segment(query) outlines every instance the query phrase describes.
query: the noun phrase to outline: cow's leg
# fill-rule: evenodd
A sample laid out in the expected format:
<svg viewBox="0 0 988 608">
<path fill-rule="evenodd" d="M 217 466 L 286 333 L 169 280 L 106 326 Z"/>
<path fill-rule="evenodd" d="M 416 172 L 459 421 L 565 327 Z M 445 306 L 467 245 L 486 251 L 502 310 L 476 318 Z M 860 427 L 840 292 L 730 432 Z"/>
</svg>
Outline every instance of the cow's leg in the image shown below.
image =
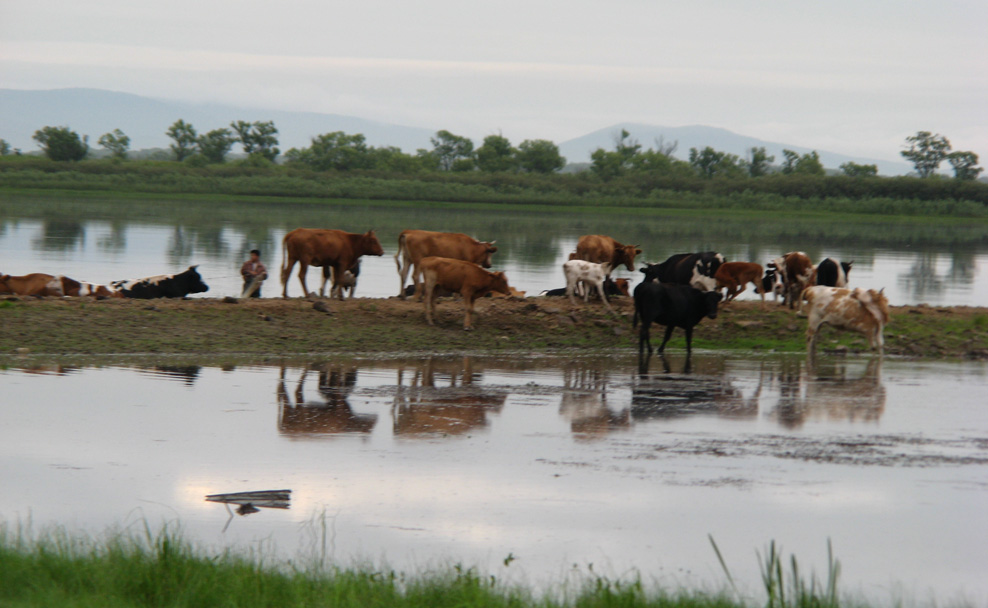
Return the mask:
<svg viewBox="0 0 988 608">
<path fill-rule="evenodd" d="M 464 299 L 465 309 L 465 313 L 464 330 L 468 331 L 473 330 L 472 319 L 476 299 L 479 293 L 463 293 L 462 295 Z"/>
<path fill-rule="evenodd" d="M 642 316 L 642 323 L 639 334 L 639 361 L 641 362 L 643 356 L 643 352 L 646 346 L 649 354 L 647 355 L 651 356 L 653 349 L 650 342 L 650 329 L 651 321 L 646 318 L 647 317 Z"/>
<path fill-rule="evenodd" d="M 298 276 L 303 290 L 303 297 L 308 297 L 309 293 L 306 282 L 306 277 L 308 266 L 305 262 L 299 261 L 300 268 Z"/>
<path fill-rule="evenodd" d="M 435 325 L 433 318 L 433 313 L 435 305 L 435 293 L 436 295 L 435 285 L 431 285 L 427 282 L 424 287 L 425 297 L 424 303 L 426 315 L 426 319 L 429 325 Z"/>
<path fill-rule="evenodd" d="M 290 277 L 290 276 L 295 264 L 295 260 L 290 260 L 286 260 L 287 267 L 283 267 L 281 274 L 281 279 L 283 287 L 283 298 L 288 299 L 287 291 L 287 287 Z"/>
<path fill-rule="evenodd" d="M 400 278 L 400 287 L 399 296 L 402 300 L 406 298 L 405 291 L 405 287 L 411 265 L 410 260 L 406 254 L 403 258 L 403 264 L 399 263 L 399 267 L 398 270 Z M 414 274 L 413 279 L 414 281 Z"/>
<path fill-rule="evenodd" d="M 603 284 L 603 280 L 595 284 L 595 285 L 600 295 L 600 297 L 605 307 L 608 311 L 612 313 L 614 312 L 610 305 L 608 301 L 605 293 Z"/>
<path fill-rule="evenodd" d="M 321 298 L 325 296 L 325 291 L 326 285 L 329 280 L 330 276 L 331 268 L 328 264 L 321 267 L 322 275 L 322 279 L 319 294 Z M 330 296 L 331 298 L 335 295 L 336 285 L 335 275 L 334 277 L 333 285 L 330 292 Z"/>
<path fill-rule="evenodd" d="M 424 293 L 423 284 L 423 278 L 422 273 L 416 265 L 412 270 L 412 280 L 415 287 L 414 296 L 418 298 L 419 301 L 422 301 Z"/>
<path fill-rule="evenodd" d="M 574 278 L 575 277 L 567 276 L 566 296 L 567 296 L 572 306 L 577 304 L 574 294 L 574 290 L 575 291 L 579 282 L 579 281 Z"/>
<path fill-rule="evenodd" d="M 765 302 L 765 291 L 760 279 L 756 279 L 751 281 L 755 288 L 756 293 L 760 295 L 763 306 Z"/>
<path fill-rule="evenodd" d="M 332 266 L 333 274 L 333 283 L 331 291 L 331 297 L 334 293 L 341 302 L 344 298 L 343 289 L 343 283 L 345 270 L 342 263 L 338 262 Z"/>
<path fill-rule="evenodd" d="M 811 357 L 815 354 L 816 344 L 822 323 L 816 320 L 811 317 L 808 323 L 806 335 L 808 355 Z"/>
<path fill-rule="evenodd" d="M 660 354 L 664 352 L 664 349 L 667 343 L 670 339 L 672 334 L 675 327 L 674 325 L 667 325 L 666 328 L 663 341 L 658 349 L 658 351 Z"/>
<path fill-rule="evenodd" d="M 689 361 L 691 354 L 691 348 L 693 328 L 694 327 L 688 326 L 685 329 L 686 336 L 687 352 L 687 361 Z"/>
</svg>

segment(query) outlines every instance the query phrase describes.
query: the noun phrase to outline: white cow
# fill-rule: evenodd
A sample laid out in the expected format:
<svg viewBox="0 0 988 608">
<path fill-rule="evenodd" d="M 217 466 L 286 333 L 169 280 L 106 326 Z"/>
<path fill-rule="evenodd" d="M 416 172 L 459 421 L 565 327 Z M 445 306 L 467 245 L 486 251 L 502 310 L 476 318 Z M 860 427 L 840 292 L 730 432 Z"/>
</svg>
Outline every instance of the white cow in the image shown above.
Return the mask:
<svg viewBox="0 0 988 608">
<path fill-rule="evenodd" d="M 801 311 L 804 300 L 808 308 L 807 347 L 810 357 L 814 354 L 820 327 L 825 323 L 838 328 L 849 329 L 864 334 L 868 339 L 870 348 L 882 352 L 884 344 L 883 333 L 884 327 L 889 321 L 888 301 L 881 290 L 850 289 L 821 286 L 813 286 L 804 290 L 801 297 Z"/>
<path fill-rule="evenodd" d="M 572 304 L 577 304 L 573 293 L 581 282 L 583 286 L 583 293 L 585 302 L 589 302 L 589 287 L 595 287 L 607 309 L 613 313 L 605 295 L 603 283 L 611 269 L 611 263 L 595 263 L 582 260 L 570 260 L 562 264 L 567 283 L 566 293 Z"/>
</svg>

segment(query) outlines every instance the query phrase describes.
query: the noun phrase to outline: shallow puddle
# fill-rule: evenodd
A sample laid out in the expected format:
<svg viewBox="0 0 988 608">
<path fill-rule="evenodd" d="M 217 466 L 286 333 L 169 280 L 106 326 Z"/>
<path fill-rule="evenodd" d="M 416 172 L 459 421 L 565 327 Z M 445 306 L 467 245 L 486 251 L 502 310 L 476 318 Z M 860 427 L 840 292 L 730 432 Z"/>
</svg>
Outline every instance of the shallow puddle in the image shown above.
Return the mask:
<svg viewBox="0 0 988 608">
<path fill-rule="evenodd" d="M 210 548 L 254 548 L 284 557 L 364 561 L 410 571 L 459 562 L 510 580 L 557 583 L 578 572 L 622 576 L 635 572 L 661 585 L 722 585 L 726 581 L 706 536 L 712 535 L 744 589 L 759 588 L 756 556 L 773 538 L 806 569 L 824 574 L 828 538 L 843 566 L 843 589 L 882 600 L 901 595 L 918 600 L 988 600 L 988 364 L 824 358 L 811 370 L 803 357 L 756 358 L 698 355 L 687 374 L 681 357 L 653 360 L 647 374 L 639 374 L 633 358 L 519 357 L 464 357 L 338 361 L 220 368 L 191 366 L 7 369 L 0 372 L 0 515 L 8 524 L 29 522 L 36 529 L 53 522 L 88 532 L 177 522 L 188 536 Z M 206 501 L 207 494 L 290 489 L 288 508 L 270 508 L 262 500 Z"/>
</svg>

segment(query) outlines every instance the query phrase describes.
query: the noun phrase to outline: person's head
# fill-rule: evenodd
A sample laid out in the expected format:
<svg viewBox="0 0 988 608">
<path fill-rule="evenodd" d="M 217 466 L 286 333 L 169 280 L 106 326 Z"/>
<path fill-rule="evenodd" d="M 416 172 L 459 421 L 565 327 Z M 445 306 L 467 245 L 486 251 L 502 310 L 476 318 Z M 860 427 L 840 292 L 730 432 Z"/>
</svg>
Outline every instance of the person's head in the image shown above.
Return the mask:
<svg viewBox="0 0 988 608">
<path fill-rule="evenodd" d="M 251 261 L 258 261 L 260 257 L 260 251 L 256 249 L 254 249 L 250 251 L 250 255 Z"/>
</svg>

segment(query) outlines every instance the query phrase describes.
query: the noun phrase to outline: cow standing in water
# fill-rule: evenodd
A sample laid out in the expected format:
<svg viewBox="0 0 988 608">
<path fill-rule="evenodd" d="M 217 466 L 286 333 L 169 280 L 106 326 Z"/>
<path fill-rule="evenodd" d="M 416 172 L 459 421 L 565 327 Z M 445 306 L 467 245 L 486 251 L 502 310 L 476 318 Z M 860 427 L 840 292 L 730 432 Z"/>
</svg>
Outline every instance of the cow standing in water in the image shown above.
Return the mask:
<svg viewBox="0 0 988 608">
<path fill-rule="evenodd" d="M 298 228 L 286 234 L 283 240 L 284 261 L 281 270 L 281 280 L 283 287 L 283 298 L 287 298 L 288 280 L 296 262 L 300 264 L 299 279 L 303 289 L 303 298 L 309 294 L 306 283 L 306 274 L 309 266 L 318 266 L 323 268 L 323 279 L 320 290 L 320 297 L 325 296 L 325 289 L 331 270 L 333 278 L 333 290 L 339 299 L 343 299 L 342 283 L 344 275 L 356 262 L 363 255 L 383 256 L 383 249 L 373 230 L 364 234 L 350 233 L 339 230 Z"/>
<path fill-rule="evenodd" d="M 661 355 L 676 326 L 685 329 L 687 348 L 687 358 L 691 357 L 691 347 L 693 328 L 705 317 L 716 318 L 718 304 L 723 296 L 717 291 L 702 291 L 685 285 L 665 284 L 648 281 L 639 284 L 634 291 L 635 309 L 632 327 L 636 327 L 640 319 L 642 324 L 639 336 L 639 365 L 643 369 L 648 361 L 643 355 L 646 346 L 650 357 L 653 351 L 650 341 L 650 324 L 655 323 L 666 326 L 664 338 L 658 350 Z"/>
<path fill-rule="evenodd" d="M 394 255 L 401 282 L 399 296 L 402 300 L 406 297 L 405 288 L 410 270 L 416 294 L 422 296 L 421 284 L 422 278 L 421 261 L 427 257 L 439 257 L 470 262 L 489 269 L 492 265 L 491 258 L 493 253 L 497 252 L 496 241 L 482 242 L 465 234 L 408 229 L 402 232 L 398 239 L 398 252 Z"/>
<path fill-rule="evenodd" d="M 837 328 L 848 329 L 862 333 L 868 339 L 870 348 L 882 352 L 884 344 L 883 331 L 890 318 L 887 299 L 882 290 L 851 289 L 822 286 L 813 286 L 806 289 L 801 295 L 801 311 L 805 300 L 808 307 L 807 347 L 810 358 L 815 355 L 816 342 L 822 325 L 827 324 Z"/>
</svg>

